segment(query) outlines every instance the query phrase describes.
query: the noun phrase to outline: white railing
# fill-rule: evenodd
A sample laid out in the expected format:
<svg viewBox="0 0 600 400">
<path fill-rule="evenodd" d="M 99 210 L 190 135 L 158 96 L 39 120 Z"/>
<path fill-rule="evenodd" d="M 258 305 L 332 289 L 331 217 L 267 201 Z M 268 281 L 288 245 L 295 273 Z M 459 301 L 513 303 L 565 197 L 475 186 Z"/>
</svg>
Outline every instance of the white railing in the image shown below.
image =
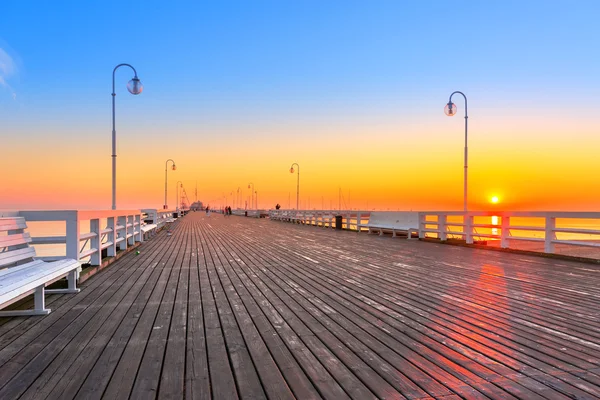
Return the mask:
<svg viewBox="0 0 600 400">
<path fill-rule="evenodd" d="M 432 211 L 430 212 L 419 212 L 419 223 L 417 227 L 420 238 L 436 238 L 440 240 L 459 239 L 469 244 L 478 243 L 494 247 L 579 256 L 589 258 L 600 258 L 600 212 L 517 212 L 497 211 L 465 212 L 459 211 Z M 317 226 L 335 227 L 335 216 L 342 216 L 342 228 L 362 232 L 368 223 L 371 211 L 337 210 L 269 210 L 270 219 Z M 386 214 L 385 210 L 377 213 Z"/>
<path fill-rule="evenodd" d="M 148 224 L 156 224 L 157 228 L 161 228 L 165 223 L 172 222 L 174 214 L 178 212 L 176 210 L 152 209 L 142 209 L 141 211 L 144 216 L 143 221 Z"/>
<path fill-rule="evenodd" d="M 173 211 L 147 209 L 149 210 L 109 210 L 91 211 L 71 210 L 57 211 L 53 210 L 41 211 L 0 211 L 0 216 L 19 216 L 24 217 L 28 224 L 32 239 L 31 243 L 38 251 L 48 245 L 56 245 L 62 254 L 45 256 L 40 254 L 36 258 L 48 261 L 67 258 L 89 263 L 94 266 L 102 265 L 102 254 L 104 249 L 107 257 L 114 257 L 118 251 L 124 250 L 138 242 L 142 242 L 144 238 L 141 227 L 148 218 L 154 218 L 158 222 L 168 215 L 172 216 Z M 49 223 L 51 230 L 43 229 L 45 235 L 35 233 L 31 226 L 37 223 Z"/>
<path fill-rule="evenodd" d="M 464 240 L 467 244 L 471 244 L 478 240 L 490 240 L 502 248 L 515 248 L 515 243 L 522 242 L 539 243 L 539 248 L 543 247 L 543 252 L 550 253 L 555 253 L 558 245 L 576 246 L 594 248 L 600 248 L 600 212 L 510 212 L 488 211 L 481 212 L 420 212 L 419 237 L 424 238 L 429 236 L 444 240 L 454 237 L 458 237 Z"/>
<path fill-rule="evenodd" d="M 336 228 L 336 217 L 341 217 L 341 229 L 360 231 L 367 223 L 370 215 L 370 211 L 343 210 L 269 210 L 269 218 L 273 220 L 279 220 L 309 225 L 319 226 L 332 228 Z"/>
<path fill-rule="evenodd" d="M 81 261 L 89 258 L 89 263 L 94 266 L 102 264 L 102 250 L 106 249 L 108 258 L 116 255 L 118 250 L 126 250 L 128 246 L 132 246 L 137 242 L 143 241 L 141 230 L 142 212 L 138 210 L 123 210 L 91 211 L 67 210 L 69 211 L 20 211 L 19 215 L 25 218 L 26 222 L 65 222 L 66 236 L 32 236 L 32 245 L 66 244 L 66 254 L 62 256 L 47 256 L 38 258 L 48 260 L 54 260 L 64 258 L 74 259 Z M 82 230 L 82 223 L 89 221 L 89 231 Z M 106 221 L 104 229 L 100 223 Z"/>
</svg>

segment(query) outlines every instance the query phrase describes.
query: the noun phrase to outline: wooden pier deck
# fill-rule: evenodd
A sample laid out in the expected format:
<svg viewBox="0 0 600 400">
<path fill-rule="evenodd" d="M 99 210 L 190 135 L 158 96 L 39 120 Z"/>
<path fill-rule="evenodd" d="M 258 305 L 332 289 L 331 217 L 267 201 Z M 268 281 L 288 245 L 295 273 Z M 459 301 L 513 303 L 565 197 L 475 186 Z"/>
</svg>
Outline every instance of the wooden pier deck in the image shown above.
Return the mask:
<svg viewBox="0 0 600 400">
<path fill-rule="evenodd" d="M 83 284 L 81 294 L 48 296 L 51 314 L 45 317 L 0 318 L 0 399 L 127 399 L 258 399 L 369 398 L 450 399 L 535 399 L 600 398 L 600 266 L 385 237 L 232 216 L 191 214 L 178 221 L 171 237 L 164 232 L 140 247 L 141 255 L 131 253 Z"/>
</svg>

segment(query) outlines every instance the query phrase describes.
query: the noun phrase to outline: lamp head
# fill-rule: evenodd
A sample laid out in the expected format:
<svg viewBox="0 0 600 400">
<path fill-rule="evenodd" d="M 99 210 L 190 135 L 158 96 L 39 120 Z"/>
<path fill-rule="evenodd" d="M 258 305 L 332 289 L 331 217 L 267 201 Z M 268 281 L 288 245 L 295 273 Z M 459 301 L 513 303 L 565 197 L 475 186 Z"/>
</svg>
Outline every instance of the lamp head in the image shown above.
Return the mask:
<svg viewBox="0 0 600 400">
<path fill-rule="evenodd" d="M 290 169 L 290 173 L 293 173 L 294 172 L 294 168 L 292 166 Z"/>
<path fill-rule="evenodd" d="M 174 163 L 172 166 L 172 170 L 176 170 L 176 166 Z"/>
<path fill-rule="evenodd" d="M 250 183 L 248 186 L 248 189 L 252 188 L 251 187 Z"/>
<path fill-rule="evenodd" d="M 136 74 L 133 79 L 128 82 L 127 87 L 128 90 L 131 94 L 136 95 L 141 94 L 143 90 L 143 86 Z"/>
<path fill-rule="evenodd" d="M 451 102 L 450 102 L 445 106 L 444 111 L 447 116 L 454 116 L 457 112 L 457 108 L 455 104 Z"/>
</svg>

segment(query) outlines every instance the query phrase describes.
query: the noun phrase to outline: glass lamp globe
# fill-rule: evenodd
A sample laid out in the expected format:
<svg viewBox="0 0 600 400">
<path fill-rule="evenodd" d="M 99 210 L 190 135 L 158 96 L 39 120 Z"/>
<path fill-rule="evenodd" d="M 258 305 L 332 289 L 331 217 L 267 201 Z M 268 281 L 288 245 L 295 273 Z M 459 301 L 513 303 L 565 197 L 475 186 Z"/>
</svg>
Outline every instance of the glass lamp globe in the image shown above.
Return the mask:
<svg viewBox="0 0 600 400">
<path fill-rule="evenodd" d="M 248 189 L 252 188 L 251 187 L 251 185 L 248 185 Z"/>
<path fill-rule="evenodd" d="M 290 169 L 290 173 L 293 173 L 294 172 L 294 168 L 292 166 Z"/>
<path fill-rule="evenodd" d="M 445 106 L 444 111 L 447 116 L 454 116 L 457 112 L 457 106 L 453 103 L 449 103 Z"/>
<path fill-rule="evenodd" d="M 174 163 L 172 166 L 172 170 L 176 170 L 176 166 Z"/>
<path fill-rule="evenodd" d="M 140 80 L 136 76 L 131 80 L 128 82 L 127 87 L 128 90 L 131 94 L 136 95 L 141 94 L 143 90 L 143 86 Z"/>
</svg>

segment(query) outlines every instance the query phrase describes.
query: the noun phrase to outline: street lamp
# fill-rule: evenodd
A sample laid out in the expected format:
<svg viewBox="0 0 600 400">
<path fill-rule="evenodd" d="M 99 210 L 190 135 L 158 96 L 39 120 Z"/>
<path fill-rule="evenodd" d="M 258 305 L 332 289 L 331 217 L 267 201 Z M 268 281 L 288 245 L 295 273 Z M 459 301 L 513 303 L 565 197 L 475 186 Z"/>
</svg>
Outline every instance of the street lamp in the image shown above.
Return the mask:
<svg viewBox="0 0 600 400">
<path fill-rule="evenodd" d="M 179 211 L 179 189 L 181 185 L 182 187 L 182 181 L 177 181 L 176 186 L 176 211 Z"/>
<path fill-rule="evenodd" d="M 163 209 L 168 209 L 167 200 L 167 178 L 168 162 L 171 161 L 172 163 L 172 170 L 176 170 L 176 166 L 174 161 L 172 159 L 168 159 L 165 164 L 165 196 Z"/>
<path fill-rule="evenodd" d="M 252 182 L 248 184 L 248 189 L 250 189 L 252 185 L 252 189 L 251 193 L 252 197 L 251 202 L 251 208 L 253 207 L 254 201 L 254 184 Z"/>
<path fill-rule="evenodd" d="M 297 205 L 296 209 L 299 210 L 299 165 L 296 163 L 291 164 L 290 173 L 294 173 L 294 165 L 298 166 L 297 167 Z"/>
<path fill-rule="evenodd" d="M 134 67 L 128 64 L 119 64 L 114 68 L 112 76 L 112 209 L 116 211 L 116 140 L 115 117 L 115 73 L 118 68 L 122 66 L 128 66 L 134 71 L 134 77 L 127 83 L 127 88 L 130 93 L 136 95 L 142 93 L 144 87 L 138 78 L 137 73 Z"/>
<path fill-rule="evenodd" d="M 450 95 L 448 104 L 446 105 L 444 110 L 447 116 L 452 116 L 456 115 L 457 111 L 457 106 L 452 102 L 452 98 L 454 94 L 458 94 L 462 95 L 465 101 L 465 133 L 464 156 L 464 211 L 467 212 L 468 174 L 468 147 L 467 143 L 468 137 L 468 117 L 467 102 L 467 98 L 464 93 L 459 91 L 455 91 Z"/>
</svg>

